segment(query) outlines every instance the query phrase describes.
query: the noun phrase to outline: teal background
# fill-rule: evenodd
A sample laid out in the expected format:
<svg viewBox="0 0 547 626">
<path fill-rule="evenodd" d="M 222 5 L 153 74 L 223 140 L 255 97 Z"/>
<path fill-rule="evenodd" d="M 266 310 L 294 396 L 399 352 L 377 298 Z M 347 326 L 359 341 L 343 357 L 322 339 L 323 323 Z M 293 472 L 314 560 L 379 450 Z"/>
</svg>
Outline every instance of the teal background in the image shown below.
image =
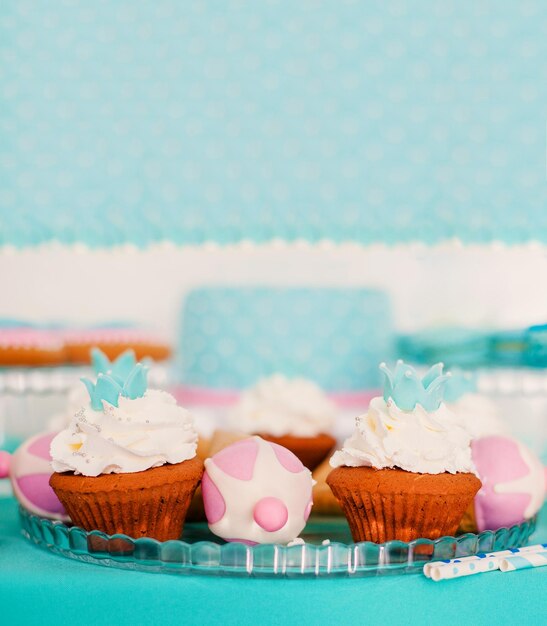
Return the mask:
<svg viewBox="0 0 547 626">
<path fill-rule="evenodd" d="M 75 0 L 4 0 L 0 5 L 0 244 L 29 245 L 53 239 L 99 246 L 129 241 L 141 245 L 167 238 L 179 243 L 249 239 L 264 241 L 273 237 L 395 242 L 419 239 L 429 243 L 454 236 L 470 241 L 547 239 L 546 124 L 547 80 L 547 5 L 541 0 L 470 0 L 337 2 L 322 0 L 281 1 Z"/>
<path fill-rule="evenodd" d="M 355 579 L 287 579 L 273 580 L 191 575 L 150 574 L 119 570 L 73 561 L 46 552 L 26 541 L 20 534 L 15 501 L 11 498 L 0 498 L 0 605 L 2 625 L 11 626 L 60 626 L 76 624 L 130 626 L 145 624 L 179 625 L 184 624 L 260 625 L 321 624 L 411 625 L 438 624 L 443 626 L 484 625 L 544 624 L 547 605 L 545 594 L 547 567 L 508 573 L 495 572 L 436 583 L 419 574 L 386 576 Z M 532 542 L 545 541 L 547 534 L 545 508 Z"/>
</svg>

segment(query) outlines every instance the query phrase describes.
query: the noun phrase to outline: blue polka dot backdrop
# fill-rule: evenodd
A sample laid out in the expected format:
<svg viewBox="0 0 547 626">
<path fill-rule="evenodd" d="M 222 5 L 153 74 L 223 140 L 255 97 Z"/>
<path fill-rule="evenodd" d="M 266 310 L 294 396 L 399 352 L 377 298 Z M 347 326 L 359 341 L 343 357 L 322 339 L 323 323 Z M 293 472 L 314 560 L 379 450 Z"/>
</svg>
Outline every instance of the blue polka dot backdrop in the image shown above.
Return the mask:
<svg viewBox="0 0 547 626">
<path fill-rule="evenodd" d="M 288 376 L 310 378 L 328 390 L 357 390 L 379 387 L 381 376 L 377 366 L 381 361 L 392 359 L 394 353 L 392 320 L 389 299 L 382 292 L 365 289 L 303 288 L 208 287 L 192 291 L 185 300 L 179 346 L 181 361 L 179 370 L 181 381 L 195 386 L 225 389 L 240 389 L 253 385 L 258 378 L 280 372 Z"/>
<path fill-rule="evenodd" d="M 267 0 L 262 1 L 96 0 L 3 0 L 0 8 L 0 244 L 29 245 L 54 239 L 100 246 L 129 242 L 142 245 L 167 238 L 177 243 L 226 242 L 296 238 L 394 242 L 420 240 L 430 243 L 456 236 L 466 241 L 547 239 L 546 120 L 547 84 L 547 4 L 542 0 L 492 2 L 488 0 L 385 1 Z"/>
</svg>

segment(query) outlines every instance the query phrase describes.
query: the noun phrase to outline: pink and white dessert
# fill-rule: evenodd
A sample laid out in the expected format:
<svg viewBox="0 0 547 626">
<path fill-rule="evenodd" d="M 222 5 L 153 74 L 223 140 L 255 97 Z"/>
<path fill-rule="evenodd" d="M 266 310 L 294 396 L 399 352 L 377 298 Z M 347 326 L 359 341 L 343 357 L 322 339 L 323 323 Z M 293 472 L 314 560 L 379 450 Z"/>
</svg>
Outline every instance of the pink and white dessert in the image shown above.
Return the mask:
<svg viewBox="0 0 547 626">
<path fill-rule="evenodd" d="M 0 327 L 0 367 L 26 367 L 49 366 L 61 364 L 65 359 L 65 351 L 63 342 L 55 332 L 38 328 L 23 326 L 19 327 Z"/>
<path fill-rule="evenodd" d="M 11 457 L 6 453 L 0 453 L 0 477 L 10 477 L 15 497 L 23 507 L 38 516 L 65 521 L 69 520 L 64 508 L 49 484 L 50 475 L 54 472 L 51 466 L 50 443 L 57 433 L 49 432 L 36 435 L 25 441 L 14 453 Z"/>
<path fill-rule="evenodd" d="M 295 539 L 304 528 L 311 511 L 313 482 L 311 473 L 292 452 L 279 445 L 255 436 L 233 443 L 205 461 L 205 471 L 202 481 L 202 489 L 205 512 L 211 532 L 227 541 L 235 541 L 252 545 L 260 543 L 287 543 Z"/>
<path fill-rule="evenodd" d="M 496 435 L 479 438 L 471 442 L 472 457 L 482 483 L 474 501 L 474 517 L 477 531 L 494 530 L 503 527 L 510 527 L 534 516 L 543 505 L 547 483 L 545 469 L 536 455 L 523 444 L 509 437 Z"/>
</svg>

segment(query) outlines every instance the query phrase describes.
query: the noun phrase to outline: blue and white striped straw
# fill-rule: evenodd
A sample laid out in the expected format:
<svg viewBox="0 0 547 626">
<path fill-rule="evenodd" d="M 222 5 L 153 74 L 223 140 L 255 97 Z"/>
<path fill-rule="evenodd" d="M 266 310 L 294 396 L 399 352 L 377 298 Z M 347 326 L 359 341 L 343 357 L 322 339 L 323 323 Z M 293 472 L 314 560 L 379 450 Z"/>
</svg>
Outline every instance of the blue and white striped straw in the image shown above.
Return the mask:
<svg viewBox="0 0 547 626">
<path fill-rule="evenodd" d="M 525 554 L 502 558 L 499 563 L 499 569 L 503 572 L 515 571 L 519 570 L 545 566 L 547 566 L 547 550 L 545 551 Z"/>
</svg>

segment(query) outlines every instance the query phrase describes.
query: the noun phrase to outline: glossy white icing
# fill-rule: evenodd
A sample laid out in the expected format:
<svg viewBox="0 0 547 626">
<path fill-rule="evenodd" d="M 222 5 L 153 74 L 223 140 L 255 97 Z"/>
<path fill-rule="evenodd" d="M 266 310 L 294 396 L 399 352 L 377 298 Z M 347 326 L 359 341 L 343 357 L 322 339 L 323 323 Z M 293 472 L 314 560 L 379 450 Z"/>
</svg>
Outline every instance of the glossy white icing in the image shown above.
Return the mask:
<svg viewBox="0 0 547 626">
<path fill-rule="evenodd" d="M 252 437 L 259 447 L 254 461 L 247 461 L 250 479 L 244 480 L 230 475 L 215 463 L 215 457 L 205 460 L 206 473 L 220 493 L 225 505 L 225 511 L 219 520 L 209 524 L 211 532 L 227 540 L 242 540 L 253 543 L 286 543 L 296 538 L 305 526 L 312 496 L 313 481 L 309 470 L 297 462 L 301 468 L 297 471 L 289 471 L 279 460 L 272 445 L 259 437 Z M 281 528 L 273 531 L 266 530 L 265 525 L 256 514 L 256 506 L 265 499 L 275 499 L 282 502 L 287 511 L 287 519 Z M 230 451 L 227 447 L 223 452 Z M 285 453 L 293 455 L 284 449 Z"/>
</svg>

